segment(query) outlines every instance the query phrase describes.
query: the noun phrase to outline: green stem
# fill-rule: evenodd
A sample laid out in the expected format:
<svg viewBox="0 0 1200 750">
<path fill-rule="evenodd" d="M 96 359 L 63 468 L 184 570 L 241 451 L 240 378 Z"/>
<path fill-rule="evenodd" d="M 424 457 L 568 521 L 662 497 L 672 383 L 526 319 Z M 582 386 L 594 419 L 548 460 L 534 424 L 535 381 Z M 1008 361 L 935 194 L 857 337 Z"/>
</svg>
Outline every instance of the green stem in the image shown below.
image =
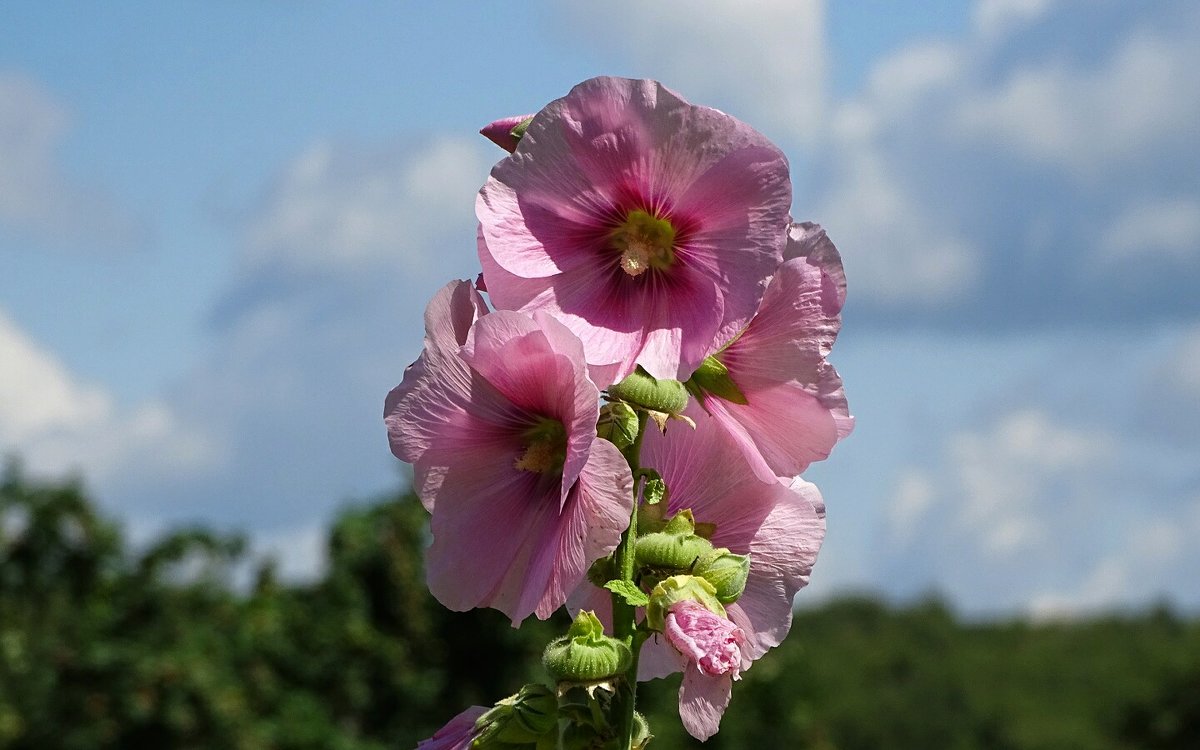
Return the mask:
<svg viewBox="0 0 1200 750">
<path fill-rule="evenodd" d="M 612 600 L 614 636 L 629 645 L 633 656 L 630 667 L 626 674 L 627 691 L 626 700 L 621 701 L 620 731 L 624 749 L 631 749 L 634 726 L 634 712 L 636 700 L 637 672 L 641 640 L 636 637 L 637 617 L 636 607 L 627 604 L 621 596 L 614 594 Z M 635 570 L 635 547 L 637 538 L 639 477 L 635 476 L 640 468 L 640 451 L 648 420 L 645 411 L 639 413 L 638 433 L 633 444 L 622 451 L 634 476 L 633 489 L 633 507 L 629 524 L 615 553 L 617 573 L 621 580 L 633 582 Z"/>
</svg>

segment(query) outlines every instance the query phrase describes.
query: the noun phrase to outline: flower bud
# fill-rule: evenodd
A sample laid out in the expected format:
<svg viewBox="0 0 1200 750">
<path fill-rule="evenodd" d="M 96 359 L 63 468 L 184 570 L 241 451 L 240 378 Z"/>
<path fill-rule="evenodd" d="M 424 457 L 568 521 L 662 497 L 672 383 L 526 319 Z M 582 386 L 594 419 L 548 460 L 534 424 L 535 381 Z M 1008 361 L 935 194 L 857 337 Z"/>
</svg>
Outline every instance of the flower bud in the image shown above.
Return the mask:
<svg viewBox="0 0 1200 750">
<path fill-rule="evenodd" d="M 514 745 L 535 743 L 544 737 L 557 730 L 558 714 L 557 698 L 552 690 L 540 684 L 527 684 L 516 694 L 497 702 L 494 707 L 481 716 L 475 723 L 476 737 L 471 747 L 478 748 L 498 748 Z"/>
<path fill-rule="evenodd" d="M 651 593 L 646 612 L 646 624 L 653 630 L 663 632 L 665 616 L 672 605 L 682 601 L 695 601 L 719 616 L 725 617 L 724 607 L 716 597 L 716 590 L 706 579 L 689 575 L 677 575 L 660 582 Z"/>
<path fill-rule="evenodd" d="M 629 647 L 621 641 L 604 635 L 603 626 L 592 611 L 581 611 L 572 624 L 567 635 L 550 642 L 543 655 L 543 664 L 555 682 L 592 682 L 623 674 L 629 667 L 632 657 Z"/>
<path fill-rule="evenodd" d="M 736 601 L 744 591 L 750 568 L 750 556 L 734 554 L 725 548 L 718 548 L 701 557 L 692 570 L 693 575 L 702 577 L 714 587 L 717 599 L 723 604 L 730 604 Z"/>
<path fill-rule="evenodd" d="M 491 123 L 480 130 L 480 134 L 510 153 L 514 151 L 520 139 L 523 135 L 534 115 L 524 115 L 503 118 Z"/>
<path fill-rule="evenodd" d="M 597 436 L 611 442 L 619 449 L 623 450 L 634 443 L 639 431 L 639 422 L 637 413 L 629 404 L 622 402 L 614 402 L 601 407 L 597 430 Z"/>
<path fill-rule="evenodd" d="M 686 407 L 688 402 L 688 393 L 683 384 L 677 380 L 656 379 L 639 366 L 636 370 L 620 382 L 610 386 L 607 391 L 611 397 L 650 411 L 671 416 L 680 414 Z"/>
<path fill-rule="evenodd" d="M 649 568 L 667 571 L 688 572 L 698 560 L 710 554 L 713 549 L 709 541 L 694 534 L 695 526 L 690 510 L 685 510 L 676 514 L 661 531 L 647 534 L 638 538 L 635 547 L 635 565 L 639 568 Z"/>
</svg>

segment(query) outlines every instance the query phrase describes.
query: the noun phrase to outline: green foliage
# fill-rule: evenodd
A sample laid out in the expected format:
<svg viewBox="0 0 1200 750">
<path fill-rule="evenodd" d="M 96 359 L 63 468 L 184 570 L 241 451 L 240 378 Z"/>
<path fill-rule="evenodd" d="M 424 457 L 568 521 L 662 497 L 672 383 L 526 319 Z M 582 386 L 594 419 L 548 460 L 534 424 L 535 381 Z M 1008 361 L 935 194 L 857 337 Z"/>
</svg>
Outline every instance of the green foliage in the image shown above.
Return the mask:
<svg viewBox="0 0 1200 750">
<path fill-rule="evenodd" d="M 531 620 L 517 631 L 496 611 L 448 612 L 428 596 L 421 568 L 428 516 L 414 497 L 400 495 L 342 511 L 328 535 L 328 572 L 308 585 L 280 582 L 272 566 L 251 561 L 241 538 L 195 529 L 178 530 L 135 550 L 88 500 L 79 482 L 33 482 L 11 466 L 0 478 L 0 749 L 33 750 L 130 748 L 356 750 L 411 747 L 468 705 L 489 705 L 527 682 L 546 680 L 538 659 L 547 642 L 566 631 L 566 617 L 547 624 Z M 963 623 L 936 600 L 897 610 L 867 599 L 848 599 L 797 613 L 789 639 L 744 674 L 720 730 L 703 748 L 787 747 L 814 750 L 1134 750 L 1180 750 L 1200 747 L 1200 624 L 1161 608 L 1150 613 L 1035 625 L 1023 622 Z M 656 736 L 651 748 L 700 747 L 678 725 L 677 677 L 641 685 L 638 702 Z"/>
</svg>

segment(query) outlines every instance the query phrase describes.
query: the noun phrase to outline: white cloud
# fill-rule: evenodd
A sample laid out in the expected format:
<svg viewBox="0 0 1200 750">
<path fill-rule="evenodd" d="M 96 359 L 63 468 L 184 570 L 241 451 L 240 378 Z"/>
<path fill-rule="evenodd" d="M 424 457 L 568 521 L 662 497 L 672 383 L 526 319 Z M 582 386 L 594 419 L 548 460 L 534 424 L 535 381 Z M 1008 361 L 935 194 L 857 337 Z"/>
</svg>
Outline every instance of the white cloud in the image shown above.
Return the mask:
<svg viewBox="0 0 1200 750">
<path fill-rule="evenodd" d="M 54 242 L 80 242 L 121 245 L 140 242 L 141 229 L 103 193 L 72 178 L 59 162 L 58 149 L 70 129 L 70 117 L 66 108 L 34 81 L 16 73 L 0 71 L 0 228 L 6 227 L 42 240 Z"/>
<path fill-rule="evenodd" d="M 1035 620 L 1046 620 L 1072 618 L 1134 603 L 1144 604 L 1148 598 L 1166 593 L 1163 588 L 1178 570 L 1193 569 L 1200 559 L 1185 560 L 1190 541 L 1200 534 L 1200 500 L 1193 504 L 1193 512 L 1175 519 L 1151 518 L 1130 531 L 1123 544 L 1111 555 L 1095 563 L 1078 584 L 1068 589 L 1038 592 L 1031 599 L 1026 610 Z"/>
<path fill-rule="evenodd" d="M 1174 264 L 1194 263 L 1200 256 L 1200 197 L 1182 198 L 1139 203 L 1129 207 L 1115 217 L 1111 225 L 1103 230 L 1099 242 L 1102 258 L 1110 264 L 1119 263 L 1126 269 L 1130 262 L 1137 264 L 1149 261 L 1161 260 Z"/>
<path fill-rule="evenodd" d="M 1062 425 L 1042 410 L 1027 408 L 1006 415 L 985 430 L 956 435 L 947 444 L 949 475 L 942 477 L 939 512 L 948 513 L 950 528 L 975 540 L 987 559 L 1004 560 L 1045 542 L 1057 531 L 1048 522 L 1042 505 L 1049 500 L 1062 506 L 1089 501 L 1088 494 L 1092 488 L 1087 476 L 1111 458 L 1114 448 L 1112 437 Z M 1071 493 L 1072 497 L 1046 497 L 1057 487 Z M 902 501 L 905 488 L 902 483 L 897 496 Z"/>
<path fill-rule="evenodd" d="M 1195 34 L 1185 29 L 1169 32 L 1135 29 L 1100 66 L 1091 67 L 1065 61 L 1021 65 L 996 87 L 978 90 L 960 102 L 952 114 L 955 126 L 967 137 L 976 138 L 1022 156 L 1039 165 L 1056 165 L 1087 181 L 1153 153 L 1160 154 L 1195 138 L 1195 125 L 1200 119 L 1200 78 L 1193 73 L 1200 64 L 1200 46 L 1195 44 Z"/>
<path fill-rule="evenodd" d="M 249 228 L 244 263 L 250 270 L 270 266 L 305 271 L 339 270 L 354 273 L 367 268 L 390 267 L 409 272 L 426 270 L 435 256 L 434 239 L 445 235 L 447 218 L 469 213 L 489 167 L 482 138 L 474 137 L 375 148 L 357 149 L 327 142 L 313 144 L 285 168 L 268 197 L 263 210 Z"/>
<path fill-rule="evenodd" d="M 979 0 L 973 11 L 973 22 L 978 32 L 986 36 L 995 36 L 1010 32 L 1015 28 L 1028 24 L 1046 14 L 1055 4 L 1057 0 Z"/>
<path fill-rule="evenodd" d="M 78 472 L 104 486 L 132 484 L 169 475 L 186 475 L 215 459 L 213 450 L 200 435 L 191 432 L 163 402 L 149 401 L 129 410 L 120 410 L 109 393 L 94 385 L 81 382 L 64 368 L 62 364 L 36 344 L 0 311 L 0 454 L 13 453 L 34 473 L 50 475 Z"/>
<path fill-rule="evenodd" d="M 603 13 L 597 13 L 595 4 L 577 1 L 570 3 L 575 26 L 585 29 L 590 42 L 600 33 L 665 83 L 699 104 L 728 103 L 725 108 L 754 121 L 755 126 L 776 138 L 790 135 L 811 143 L 819 134 L 825 114 L 825 95 L 827 63 L 824 2 L 820 0 L 716 0 L 699 5 L 687 0 L 666 0 L 650 3 L 633 0 L 615 0 L 605 3 Z"/>
<path fill-rule="evenodd" d="M 1172 271 L 1171 284 L 1185 284 L 1178 270 L 1195 275 L 1200 221 L 1194 195 L 1195 176 L 1178 168 L 1200 156 L 1194 130 L 1200 119 L 1200 47 L 1195 44 L 1200 14 L 1181 3 L 1164 3 L 1133 21 L 1114 19 L 1111 6 L 1082 2 L 1070 13 L 1054 13 L 1056 0 L 983 0 L 975 6 L 975 30 L 957 39 L 917 41 L 876 63 L 859 95 L 835 105 L 820 155 L 824 179 L 815 188 L 815 209 L 803 216 L 824 223 L 841 248 L 856 295 L 877 311 L 937 311 L 941 321 L 990 320 L 1003 324 L 1014 310 L 1040 324 L 1087 310 L 1088 320 L 1098 320 L 1097 299 L 1125 312 L 1189 314 L 1184 299 L 1162 295 L 1154 283 L 1129 284 L 1126 277 L 1078 269 L 1109 268 L 1113 259 L 1155 257 L 1141 274 L 1153 281 Z M 1090 24 L 1115 27 L 1085 53 L 1064 43 L 1048 55 L 1035 39 L 1060 31 L 1069 36 Z M 1039 35 L 1026 43 L 1024 31 L 1040 25 Z M 1113 222 L 1112 205 L 1125 207 Z"/>
</svg>

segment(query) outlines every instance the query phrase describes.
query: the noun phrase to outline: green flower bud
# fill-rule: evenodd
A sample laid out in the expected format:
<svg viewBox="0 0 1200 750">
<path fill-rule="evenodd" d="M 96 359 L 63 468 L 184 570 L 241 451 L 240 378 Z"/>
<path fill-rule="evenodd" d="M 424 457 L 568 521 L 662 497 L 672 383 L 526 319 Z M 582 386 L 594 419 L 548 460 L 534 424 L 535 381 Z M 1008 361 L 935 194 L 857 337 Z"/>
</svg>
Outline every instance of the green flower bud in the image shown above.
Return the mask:
<svg viewBox="0 0 1200 750">
<path fill-rule="evenodd" d="M 504 746 L 536 743 L 546 736 L 557 734 L 558 713 L 557 698 L 552 690 L 540 684 L 527 684 L 516 694 L 497 702 L 494 707 L 480 717 L 475 723 L 476 737 L 472 744 L 474 748 L 500 748 Z"/>
<path fill-rule="evenodd" d="M 674 380 L 657 380 L 639 366 L 635 371 L 619 383 L 612 385 L 607 389 L 610 397 L 650 411 L 668 415 L 677 415 L 684 410 L 688 402 L 688 392 L 681 382 Z"/>
<path fill-rule="evenodd" d="M 658 584 L 650 594 L 650 602 L 647 608 L 646 624 L 653 630 L 661 632 L 664 628 L 665 617 L 670 606 L 680 601 L 689 600 L 695 601 L 722 617 L 726 616 L 725 609 L 716 596 L 716 589 L 705 579 L 690 575 L 671 576 Z"/>
<path fill-rule="evenodd" d="M 575 619 L 566 635 L 551 642 L 543 653 L 543 664 L 555 682 L 592 682 L 623 674 L 629 667 L 632 657 L 629 647 L 621 641 L 604 635 L 603 626 L 592 611 L 582 611 Z"/>
<path fill-rule="evenodd" d="M 736 601 L 744 591 L 750 568 L 750 556 L 734 554 L 724 547 L 711 551 L 697 562 L 692 571 L 694 575 L 702 577 L 713 585 L 718 600 L 723 604 L 730 604 Z"/>
<path fill-rule="evenodd" d="M 713 548 L 709 541 L 696 535 L 693 517 L 689 509 L 676 514 L 661 531 L 647 534 L 638 538 L 635 547 L 636 567 L 679 572 L 690 571 L 693 565 L 701 558 L 710 554 Z"/>
<path fill-rule="evenodd" d="M 636 411 L 627 403 L 618 401 L 608 404 L 601 408 L 597 428 L 597 434 L 600 438 L 608 440 L 614 444 L 617 448 L 623 450 L 634 443 L 639 431 L 639 420 Z"/>
</svg>

